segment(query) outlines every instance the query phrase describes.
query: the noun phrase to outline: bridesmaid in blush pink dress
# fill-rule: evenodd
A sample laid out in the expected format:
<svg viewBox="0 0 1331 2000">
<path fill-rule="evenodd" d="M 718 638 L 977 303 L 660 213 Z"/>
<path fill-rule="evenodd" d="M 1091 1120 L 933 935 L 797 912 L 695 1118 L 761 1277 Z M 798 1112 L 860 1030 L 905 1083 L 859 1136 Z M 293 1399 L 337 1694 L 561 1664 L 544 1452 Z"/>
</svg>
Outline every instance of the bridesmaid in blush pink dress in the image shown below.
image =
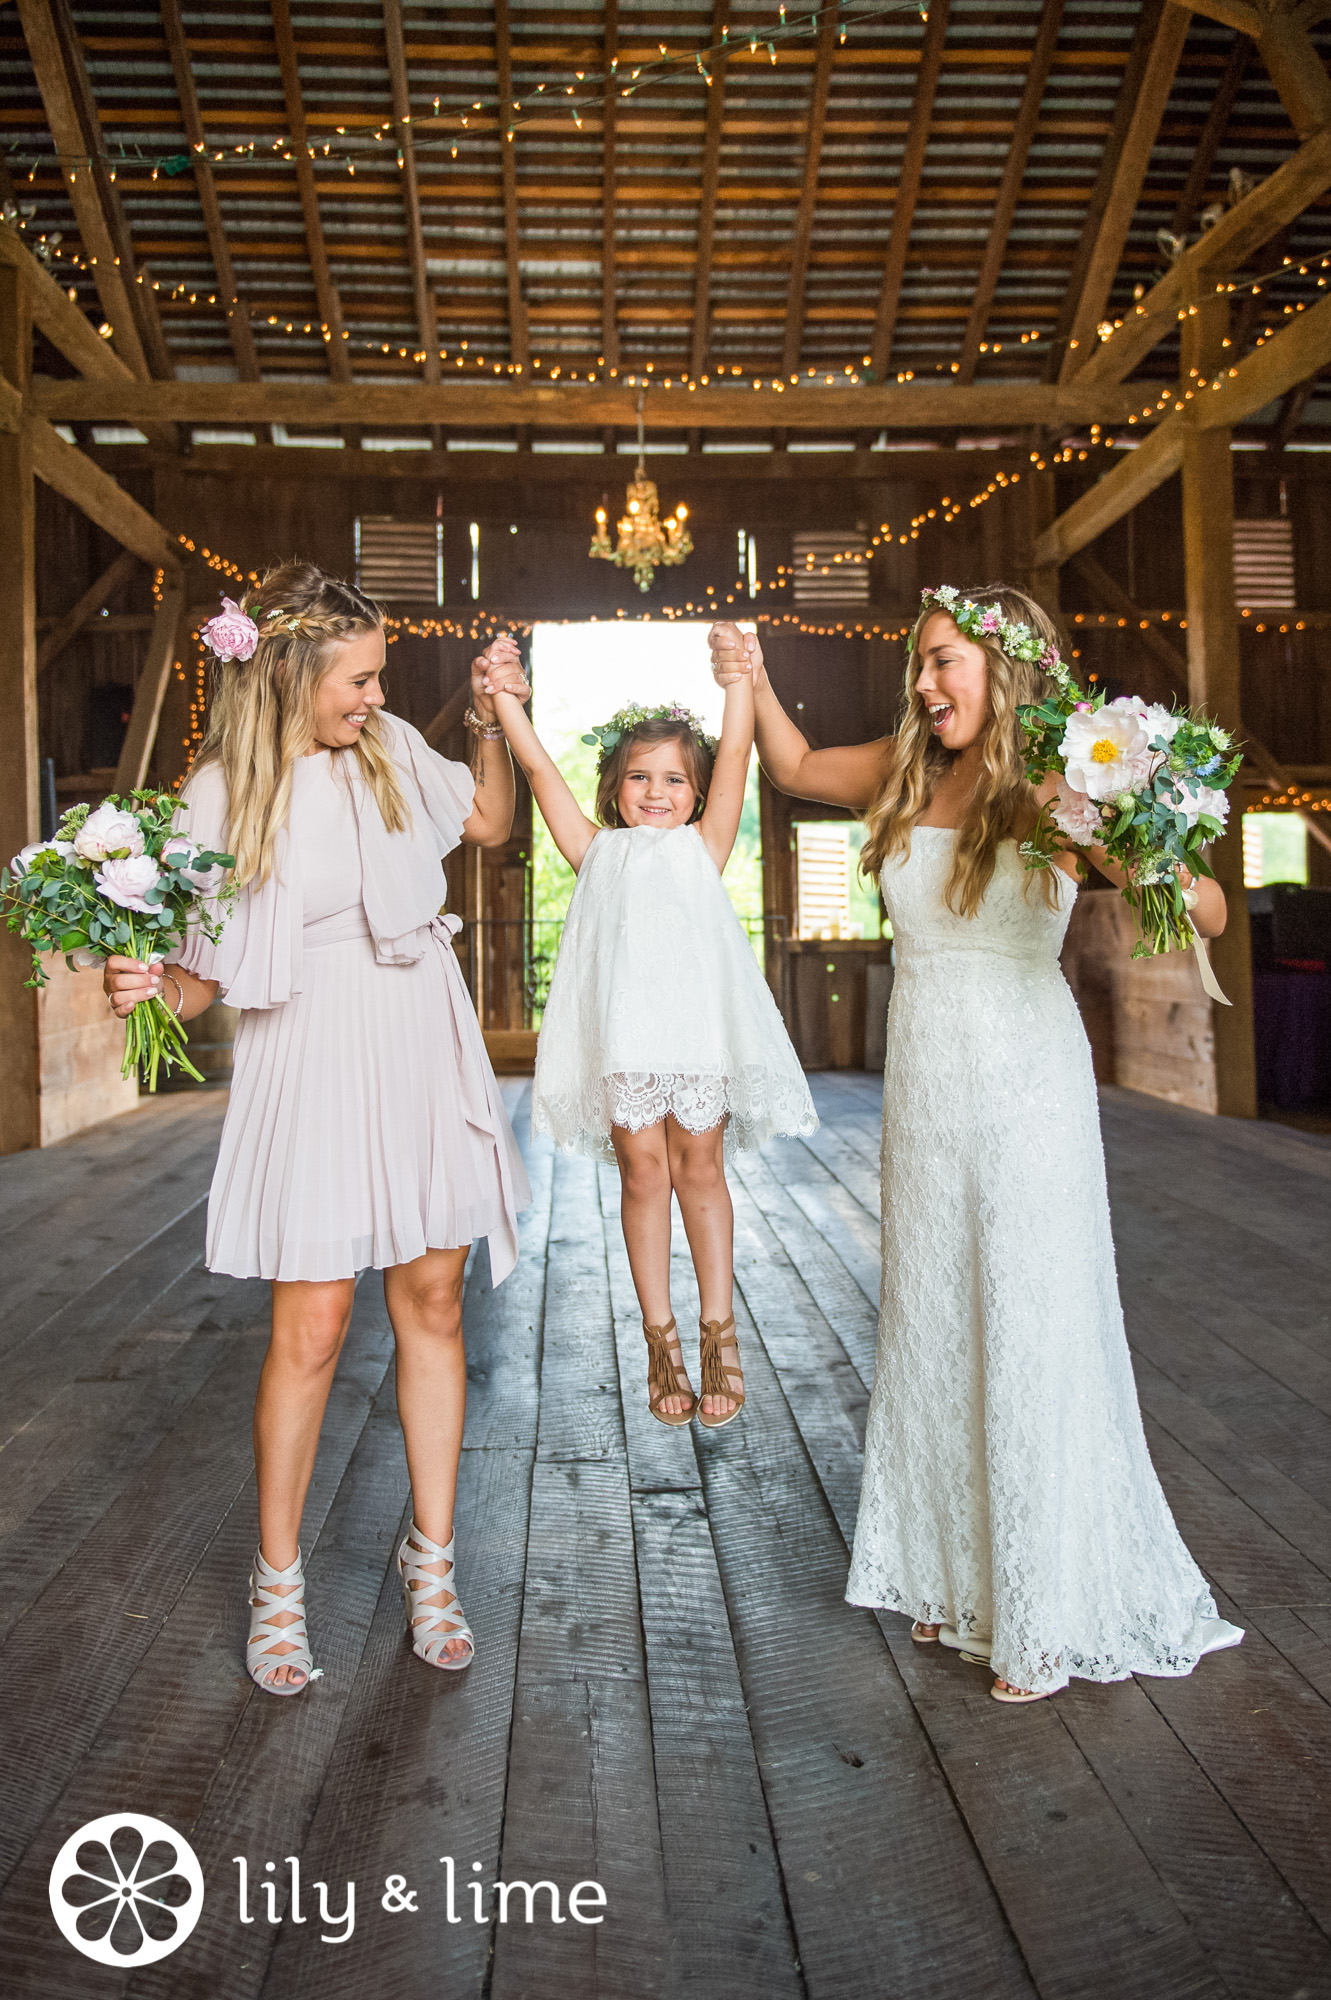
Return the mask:
<svg viewBox="0 0 1331 2000">
<path fill-rule="evenodd" d="M 182 794 L 182 829 L 198 847 L 235 854 L 238 896 L 216 946 L 195 934 L 165 967 L 110 959 L 105 983 L 118 1014 L 157 991 L 188 1020 L 220 996 L 239 1009 L 232 1088 L 209 1202 L 207 1268 L 272 1281 L 272 1332 L 254 1411 L 260 1542 L 251 1579 L 248 1672 L 267 1693 L 294 1695 L 315 1675 L 306 1629 L 300 1523 L 329 1389 L 350 1321 L 357 1272 L 380 1268 L 397 1347 L 396 1384 L 413 1499 L 413 1523 L 397 1554 L 412 1647 L 430 1665 L 454 1671 L 470 1664 L 475 1648 L 455 1590 L 453 1510 L 465 1404 L 461 1281 L 470 1244 L 487 1237 L 495 1284 L 514 1267 L 517 1214 L 531 1194 L 451 941 L 460 921 L 444 913 L 443 858 L 461 842 L 500 845 L 512 829 L 513 773 L 485 679 L 527 695 L 514 648 L 501 646 L 473 665 L 473 767 L 447 762 L 383 705 L 384 633 L 377 608 L 357 591 L 306 564 L 273 570 L 247 602 L 207 628 L 219 664 L 208 738 Z"/>
</svg>

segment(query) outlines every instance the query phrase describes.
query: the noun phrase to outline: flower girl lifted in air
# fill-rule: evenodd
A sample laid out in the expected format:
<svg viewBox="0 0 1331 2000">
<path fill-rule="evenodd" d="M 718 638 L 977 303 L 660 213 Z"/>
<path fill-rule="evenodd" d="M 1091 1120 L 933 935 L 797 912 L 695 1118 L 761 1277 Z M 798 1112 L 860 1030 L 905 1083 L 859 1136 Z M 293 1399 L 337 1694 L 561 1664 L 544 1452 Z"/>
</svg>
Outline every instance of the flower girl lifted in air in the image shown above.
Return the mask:
<svg viewBox="0 0 1331 2000">
<path fill-rule="evenodd" d="M 683 707 L 626 708 L 594 732 L 600 748 L 594 822 L 585 815 L 504 680 L 520 676 L 516 646 L 498 641 L 488 680 L 497 715 L 557 846 L 577 875 L 538 1043 L 531 1121 L 567 1151 L 618 1160 L 623 1231 L 648 1345 L 649 1409 L 665 1425 L 719 1428 L 737 1417 L 745 1399 L 732 1306 L 733 1214 L 724 1171 L 724 1151 L 759 1147 L 774 1135 L 810 1134 L 818 1124 L 803 1072 L 721 879 L 738 831 L 754 728 L 753 682 L 747 676 L 727 687 L 719 745 Z M 671 1191 L 677 1197 L 698 1281 L 700 1304 L 700 1396 L 691 1387 L 670 1302 Z"/>
</svg>

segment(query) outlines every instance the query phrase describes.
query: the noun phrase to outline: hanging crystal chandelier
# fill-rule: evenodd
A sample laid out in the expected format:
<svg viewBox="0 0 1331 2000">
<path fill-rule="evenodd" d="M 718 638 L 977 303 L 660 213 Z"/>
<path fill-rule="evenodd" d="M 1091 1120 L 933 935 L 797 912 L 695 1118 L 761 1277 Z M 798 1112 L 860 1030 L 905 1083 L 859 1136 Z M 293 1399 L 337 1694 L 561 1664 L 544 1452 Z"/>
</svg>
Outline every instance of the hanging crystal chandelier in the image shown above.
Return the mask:
<svg viewBox="0 0 1331 2000">
<path fill-rule="evenodd" d="M 617 524 L 617 543 L 612 547 L 607 530 L 607 517 L 604 507 L 596 509 L 596 527 L 588 556 L 612 561 L 619 567 L 632 569 L 640 590 L 646 592 L 651 586 L 657 566 L 677 566 L 692 552 L 693 544 L 686 525 L 688 508 L 681 503 L 671 518 L 660 521 L 657 485 L 645 476 L 643 398 L 638 396 L 638 458 L 634 477 L 626 490 L 626 512 Z"/>
</svg>

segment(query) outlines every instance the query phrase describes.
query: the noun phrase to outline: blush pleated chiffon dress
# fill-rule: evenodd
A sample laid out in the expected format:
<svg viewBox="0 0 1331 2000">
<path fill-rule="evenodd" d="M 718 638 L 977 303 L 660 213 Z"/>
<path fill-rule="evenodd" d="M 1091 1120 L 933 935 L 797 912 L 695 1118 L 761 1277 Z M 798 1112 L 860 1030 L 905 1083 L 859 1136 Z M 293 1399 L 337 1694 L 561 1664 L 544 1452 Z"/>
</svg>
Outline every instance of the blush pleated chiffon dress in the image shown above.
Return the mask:
<svg viewBox="0 0 1331 2000">
<path fill-rule="evenodd" d="M 352 751 L 326 751 L 296 760 L 289 819 L 268 881 L 242 889 L 216 946 L 193 934 L 178 957 L 187 970 L 220 984 L 220 997 L 239 1010 L 230 1098 L 209 1200 L 206 1264 L 217 1273 L 274 1280 L 328 1281 L 412 1261 L 430 1248 L 456 1248 L 486 1237 L 495 1285 L 514 1267 L 518 1212 L 531 1200 L 528 1182 L 451 941 L 461 922 L 440 912 L 446 890 L 440 860 L 460 843 L 475 784 L 467 767 L 444 760 L 403 720 L 381 713 L 379 727 L 390 748 L 411 817 L 409 829 L 390 834 Z M 193 773 L 183 792 L 185 831 L 202 847 L 227 849 L 227 794 L 220 764 Z"/>
</svg>

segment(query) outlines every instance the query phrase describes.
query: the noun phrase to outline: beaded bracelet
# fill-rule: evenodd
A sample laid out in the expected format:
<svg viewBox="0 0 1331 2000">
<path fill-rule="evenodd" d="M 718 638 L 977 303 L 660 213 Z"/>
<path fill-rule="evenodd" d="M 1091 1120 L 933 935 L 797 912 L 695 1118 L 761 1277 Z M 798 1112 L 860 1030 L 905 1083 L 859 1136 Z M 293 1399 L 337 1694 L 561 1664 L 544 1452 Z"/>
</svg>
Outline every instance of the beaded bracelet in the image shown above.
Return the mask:
<svg viewBox="0 0 1331 2000">
<path fill-rule="evenodd" d="M 485 722 L 470 705 L 463 716 L 464 723 L 476 736 L 485 741 L 501 739 L 504 734 L 502 726 Z"/>
</svg>

